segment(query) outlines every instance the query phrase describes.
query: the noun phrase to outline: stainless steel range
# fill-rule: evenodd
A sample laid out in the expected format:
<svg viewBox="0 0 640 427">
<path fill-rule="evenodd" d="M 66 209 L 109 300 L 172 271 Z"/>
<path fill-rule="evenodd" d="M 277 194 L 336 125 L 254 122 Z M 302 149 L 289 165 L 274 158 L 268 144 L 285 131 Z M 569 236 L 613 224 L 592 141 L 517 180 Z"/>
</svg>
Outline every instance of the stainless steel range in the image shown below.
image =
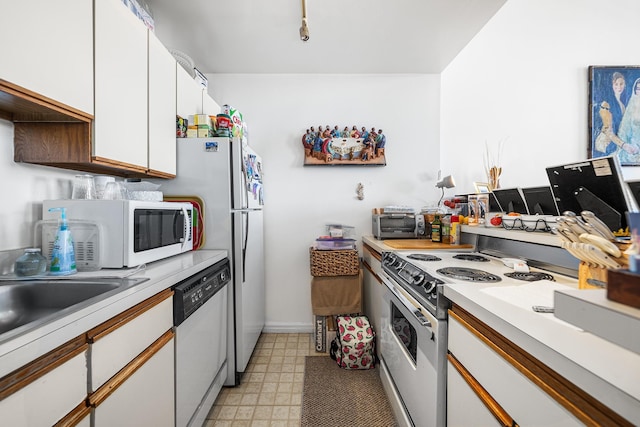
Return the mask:
<svg viewBox="0 0 640 427">
<path fill-rule="evenodd" d="M 411 421 L 415 426 L 446 426 L 446 363 L 447 341 L 447 311 L 449 304 L 441 291 L 447 283 L 468 283 L 470 287 L 480 284 L 513 285 L 541 281 L 575 282 L 574 278 L 527 266 L 519 259 L 502 257 L 476 252 L 436 251 L 395 251 L 382 253 L 383 281 L 386 286 L 380 333 L 380 352 L 382 361 L 389 373 Z"/>
</svg>

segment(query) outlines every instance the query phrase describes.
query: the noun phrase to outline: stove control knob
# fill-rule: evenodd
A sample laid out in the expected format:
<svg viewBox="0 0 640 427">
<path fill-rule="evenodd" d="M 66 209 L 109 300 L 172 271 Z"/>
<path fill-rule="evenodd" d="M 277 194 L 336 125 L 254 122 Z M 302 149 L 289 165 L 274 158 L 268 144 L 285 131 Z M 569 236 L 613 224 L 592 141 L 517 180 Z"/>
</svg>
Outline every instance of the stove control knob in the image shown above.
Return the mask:
<svg viewBox="0 0 640 427">
<path fill-rule="evenodd" d="M 425 277 L 424 275 L 419 273 L 416 273 L 411 276 L 413 283 L 411 284 L 415 285 L 422 286 L 422 282 L 424 281 Z"/>
<path fill-rule="evenodd" d="M 432 291 L 436 288 L 437 284 L 438 283 L 434 280 L 430 280 L 432 281 L 427 281 L 422 285 L 425 289 L 427 293 L 432 293 Z"/>
</svg>

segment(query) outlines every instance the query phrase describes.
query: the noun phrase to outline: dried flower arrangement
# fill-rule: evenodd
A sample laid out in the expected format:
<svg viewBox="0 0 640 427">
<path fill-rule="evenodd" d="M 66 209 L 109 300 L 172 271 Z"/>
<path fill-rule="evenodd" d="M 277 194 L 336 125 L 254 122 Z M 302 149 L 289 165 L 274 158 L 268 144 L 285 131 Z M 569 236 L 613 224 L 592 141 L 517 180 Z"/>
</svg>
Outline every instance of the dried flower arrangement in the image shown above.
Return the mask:
<svg viewBox="0 0 640 427">
<path fill-rule="evenodd" d="M 500 187 L 499 179 L 502 173 L 501 160 L 501 156 L 505 140 L 504 138 L 498 142 L 498 146 L 496 152 L 493 154 L 489 148 L 489 144 L 485 141 L 484 166 L 490 190 L 496 189 Z"/>
</svg>

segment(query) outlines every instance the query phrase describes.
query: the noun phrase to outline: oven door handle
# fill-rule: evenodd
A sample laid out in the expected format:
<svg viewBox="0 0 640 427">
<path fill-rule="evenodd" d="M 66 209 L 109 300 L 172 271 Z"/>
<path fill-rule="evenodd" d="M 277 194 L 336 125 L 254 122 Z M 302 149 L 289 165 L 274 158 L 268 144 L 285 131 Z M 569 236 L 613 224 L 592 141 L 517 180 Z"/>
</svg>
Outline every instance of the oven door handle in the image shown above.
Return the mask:
<svg viewBox="0 0 640 427">
<path fill-rule="evenodd" d="M 414 306 L 391 282 L 391 280 L 383 271 L 382 278 L 383 282 L 388 289 L 396 296 L 399 301 L 409 312 L 413 314 L 416 319 L 422 326 L 427 327 L 432 327 L 431 322 L 421 313 L 419 309 Z"/>
</svg>

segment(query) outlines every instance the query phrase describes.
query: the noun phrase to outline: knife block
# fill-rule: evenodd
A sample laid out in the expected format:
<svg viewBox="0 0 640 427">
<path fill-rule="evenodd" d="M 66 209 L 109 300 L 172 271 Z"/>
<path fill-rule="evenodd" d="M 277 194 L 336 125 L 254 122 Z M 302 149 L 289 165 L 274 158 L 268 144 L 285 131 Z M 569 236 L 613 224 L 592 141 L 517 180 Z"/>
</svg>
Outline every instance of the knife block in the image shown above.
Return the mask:
<svg viewBox="0 0 640 427">
<path fill-rule="evenodd" d="M 579 289 L 601 289 L 607 286 L 608 280 L 608 273 L 616 270 L 600 267 L 593 266 L 581 260 L 578 271 Z M 615 260 L 622 266 L 622 270 L 628 268 L 628 256 L 623 252 L 631 245 L 627 243 L 615 243 L 623 254 L 619 257 L 611 257 Z M 594 283 L 603 283 L 603 286 L 594 285 Z"/>
<path fill-rule="evenodd" d="M 637 308 L 640 308 L 640 275 L 626 270 L 621 269 L 617 270 L 611 270 L 608 272 L 607 287 L 607 299 L 623 304 Z"/>
</svg>

